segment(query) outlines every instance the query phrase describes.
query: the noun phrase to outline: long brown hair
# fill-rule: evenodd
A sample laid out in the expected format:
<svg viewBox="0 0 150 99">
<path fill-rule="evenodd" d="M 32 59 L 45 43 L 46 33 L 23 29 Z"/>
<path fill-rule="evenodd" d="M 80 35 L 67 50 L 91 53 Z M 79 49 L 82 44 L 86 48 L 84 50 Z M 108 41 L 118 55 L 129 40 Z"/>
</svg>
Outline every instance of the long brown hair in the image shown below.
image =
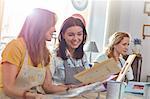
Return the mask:
<svg viewBox="0 0 150 99">
<path fill-rule="evenodd" d="M 77 18 L 71 17 L 70 17 L 66 19 L 63 24 L 60 31 L 59 38 L 59 44 L 57 54 L 57 56 L 61 57 L 64 61 L 65 60 L 67 59 L 66 53 L 67 45 L 65 39 L 63 37 L 64 34 L 67 29 L 73 26 L 80 26 L 83 30 L 83 40 L 81 44 L 80 44 L 78 48 L 76 48 L 74 54 L 73 53 L 73 58 L 77 59 L 81 59 L 82 58 L 84 54 L 83 47 L 86 41 L 87 36 L 87 32 L 86 31 L 85 26 L 81 20 Z"/>
<path fill-rule="evenodd" d="M 118 44 L 122 41 L 124 37 L 126 37 L 130 38 L 130 35 L 128 33 L 124 32 L 116 32 L 109 38 L 109 42 L 108 46 L 105 51 L 106 51 L 106 55 L 107 54 L 109 58 L 112 57 L 114 57 L 113 53 L 114 47 L 114 46 Z"/>
<path fill-rule="evenodd" d="M 20 33 L 18 37 L 22 37 L 25 41 L 28 53 L 29 53 L 31 60 L 34 66 L 36 66 L 41 63 L 42 63 L 43 61 L 45 66 L 49 64 L 50 60 L 50 54 L 48 48 L 46 46 L 45 35 L 46 33 L 50 28 L 51 27 L 55 25 L 55 13 L 52 12 L 44 9 L 43 9 L 38 8 L 34 9 L 32 14 L 28 16 L 27 17 L 22 28 Z"/>
</svg>

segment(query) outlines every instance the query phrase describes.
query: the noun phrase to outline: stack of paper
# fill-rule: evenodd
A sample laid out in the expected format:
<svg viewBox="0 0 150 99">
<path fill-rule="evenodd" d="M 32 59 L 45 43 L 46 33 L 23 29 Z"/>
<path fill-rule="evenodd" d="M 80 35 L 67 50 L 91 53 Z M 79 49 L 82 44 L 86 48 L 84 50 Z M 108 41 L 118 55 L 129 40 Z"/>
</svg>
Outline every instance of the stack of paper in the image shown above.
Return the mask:
<svg viewBox="0 0 150 99">
<path fill-rule="evenodd" d="M 137 82 L 132 81 L 128 82 L 128 84 L 125 89 L 125 92 L 130 93 L 143 94 L 144 92 L 144 85 L 148 83 L 149 82 Z"/>
</svg>

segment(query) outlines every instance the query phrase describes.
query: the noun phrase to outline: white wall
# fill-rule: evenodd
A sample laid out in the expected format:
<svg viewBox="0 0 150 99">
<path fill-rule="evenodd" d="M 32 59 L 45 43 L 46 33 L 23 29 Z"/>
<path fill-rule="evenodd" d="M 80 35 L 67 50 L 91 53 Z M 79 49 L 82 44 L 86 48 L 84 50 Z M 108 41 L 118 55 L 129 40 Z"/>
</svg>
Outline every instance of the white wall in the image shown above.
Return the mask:
<svg viewBox="0 0 150 99">
<path fill-rule="evenodd" d="M 91 4 L 91 10 L 90 14 L 89 25 L 87 29 L 88 31 L 88 40 L 87 42 L 91 41 L 95 41 L 98 48 L 99 52 L 102 52 L 103 48 L 103 43 L 105 27 L 106 13 L 107 4 L 107 0 L 90 0 L 92 1 Z M 92 59 L 93 61 L 96 57 L 98 53 L 92 53 Z M 87 52 L 88 58 L 89 56 Z M 86 45 L 85 46 L 86 48 Z"/>
<path fill-rule="evenodd" d="M 124 30 L 129 32 L 130 34 L 131 32 L 132 38 L 141 38 L 142 40 L 142 55 L 143 59 L 142 68 L 141 77 L 141 81 L 146 81 L 146 76 L 149 75 L 150 75 L 150 68 L 149 64 L 150 54 L 149 49 L 150 51 L 150 38 L 147 38 L 143 40 L 142 37 L 142 28 L 143 24 L 150 24 L 150 16 L 148 16 L 145 14 L 144 13 L 144 0 L 140 0 L 136 1 L 137 0 L 133 1 L 123 1 L 121 5 L 122 5 L 120 20 L 120 30 Z"/>
<path fill-rule="evenodd" d="M 102 48 L 102 44 L 101 46 L 102 40 L 97 36 L 104 36 L 100 34 L 104 32 L 125 31 L 131 33 L 132 39 L 137 38 L 138 38 L 142 39 L 142 51 L 141 53 L 143 58 L 141 74 L 141 81 L 146 81 L 146 76 L 149 75 L 150 75 L 150 55 L 150 37 L 143 40 L 142 38 L 142 28 L 143 24 L 150 24 L 150 16 L 148 16 L 145 14 L 144 13 L 144 1 L 146 0 L 118 0 L 118 2 L 114 7 L 113 6 L 108 15 L 110 16 L 109 18 L 106 14 L 106 13 L 102 12 L 105 11 L 106 11 L 106 4 L 105 7 L 103 9 L 101 7 L 101 9 L 97 7 L 94 11 L 96 12 L 94 13 L 99 13 L 102 10 L 104 10 L 100 13 L 102 14 L 97 14 L 97 16 L 95 17 L 93 17 L 93 19 L 96 25 L 90 28 L 96 29 L 100 29 L 99 30 L 95 32 L 96 31 L 92 32 L 91 40 L 92 39 L 93 39 L 100 45 L 99 48 Z M 107 28 L 103 26 L 105 26 L 105 21 L 110 24 L 107 25 L 106 23 Z M 104 5 L 102 2 L 98 5 L 100 6 Z M 106 31 L 104 31 L 104 28 L 106 28 Z M 107 20 L 107 21 L 105 20 L 106 18 Z M 129 48 L 130 50 L 132 49 L 130 48 Z M 109 15 L 110 14 L 111 12 L 111 15 Z M 110 0 L 112 1 L 114 0 Z M 101 49 L 100 51 L 102 51 Z M 121 4 L 118 4 L 119 3 Z M 117 6 L 119 7 L 116 7 Z M 118 8 L 120 9 L 117 9 Z M 113 17 L 114 16 L 116 17 Z M 114 26 L 111 26 L 112 25 Z"/>
<path fill-rule="evenodd" d="M 89 15 L 91 4 L 91 0 L 89 0 L 87 7 L 85 10 L 81 11 L 78 10 L 73 7 L 72 2 L 71 0 L 14 0 L 16 1 L 9 0 L 5 0 L 4 10 L 4 14 L 2 30 L 0 33 L 0 56 L 3 49 L 8 42 L 13 39 L 16 38 L 19 33 L 23 23 L 27 15 L 31 12 L 33 8 L 42 8 L 50 10 L 55 12 L 57 16 L 56 31 L 56 36 L 58 36 L 60 29 L 61 26 L 64 20 L 69 17 L 73 14 L 77 13 L 81 14 L 85 18 L 87 26 L 88 26 L 89 20 L 90 15 Z M 53 47 L 55 41 L 53 38 L 51 42 L 47 42 L 49 49 L 53 50 L 54 46 Z M 1 60 L 1 55 L 0 58 Z M 17 21 L 16 19 L 17 17 Z"/>
</svg>

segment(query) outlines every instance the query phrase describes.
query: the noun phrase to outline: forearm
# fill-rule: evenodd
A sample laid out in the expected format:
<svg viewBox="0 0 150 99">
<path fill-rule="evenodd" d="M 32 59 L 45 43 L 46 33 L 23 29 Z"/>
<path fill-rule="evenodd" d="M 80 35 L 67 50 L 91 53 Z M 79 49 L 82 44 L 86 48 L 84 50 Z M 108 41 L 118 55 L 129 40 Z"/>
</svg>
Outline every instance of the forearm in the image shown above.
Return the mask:
<svg viewBox="0 0 150 99">
<path fill-rule="evenodd" d="M 19 90 L 13 87 L 9 87 L 8 85 L 8 88 L 6 87 L 3 88 L 5 94 L 10 97 L 17 98 L 22 98 L 23 96 L 24 90 Z"/>
<path fill-rule="evenodd" d="M 27 91 L 28 90 L 21 89 L 16 87 L 10 86 L 6 86 L 8 87 L 4 86 L 4 91 L 6 95 L 12 98 L 13 98 L 17 99 L 15 98 L 20 99 L 35 99 L 35 94 Z"/>
<path fill-rule="evenodd" d="M 48 93 L 53 93 L 66 91 L 69 87 L 64 85 L 44 85 L 43 87 L 47 94 Z"/>
</svg>

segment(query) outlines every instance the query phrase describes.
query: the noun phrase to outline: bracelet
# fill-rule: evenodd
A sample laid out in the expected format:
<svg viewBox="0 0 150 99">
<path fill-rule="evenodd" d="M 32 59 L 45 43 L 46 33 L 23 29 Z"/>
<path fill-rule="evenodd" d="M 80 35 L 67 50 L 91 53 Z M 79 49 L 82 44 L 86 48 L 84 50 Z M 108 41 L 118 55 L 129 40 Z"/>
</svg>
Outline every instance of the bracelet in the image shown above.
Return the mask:
<svg viewBox="0 0 150 99">
<path fill-rule="evenodd" d="M 26 95 L 28 92 L 29 91 L 24 91 L 23 94 L 23 99 L 27 99 Z"/>
<path fill-rule="evenodd" d="M 66 90 L 67 91 L 71 88 L 67 87 Z"/>
</svg>

